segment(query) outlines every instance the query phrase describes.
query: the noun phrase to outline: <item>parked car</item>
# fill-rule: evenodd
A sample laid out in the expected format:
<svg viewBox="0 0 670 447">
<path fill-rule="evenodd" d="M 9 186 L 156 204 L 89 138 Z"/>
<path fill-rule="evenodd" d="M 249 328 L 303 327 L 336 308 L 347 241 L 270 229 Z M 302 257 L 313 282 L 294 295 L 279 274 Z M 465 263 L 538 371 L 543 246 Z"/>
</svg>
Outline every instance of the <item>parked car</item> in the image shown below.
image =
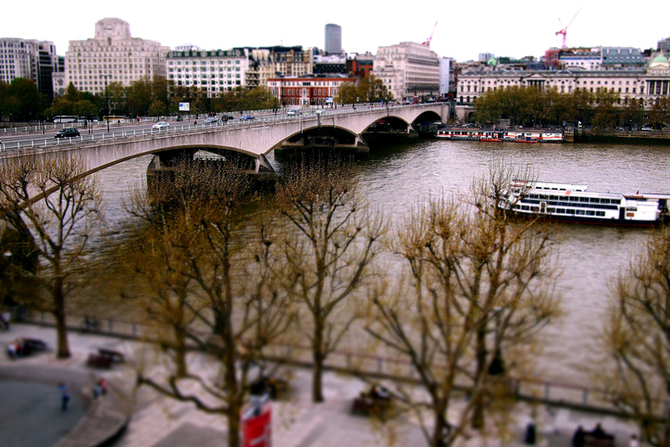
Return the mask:
<svg viewBox="0 0 670 447">
<path fill-rule="evenodd" d="M 253 116 L 249 115 L 243 115 L 240 117 L 240 121 L 248 121 L 256 119 Z"/>
<path fill-rule="evenodd" d="M 159 130 L 165 129 L 168 130 L 170 125 L 169 123 L 165 122 L 158 122 L 152 126 L 152 129 Z"/>
<path fill-rule="evenodd" d="M 203 124 L 214 124 L 218 122 L 218 118 L 214 117 L 208 117 L 210 118 L 206 118 L 203 122 Z"/>
<path fill-rule="evenodd" d="M 641 128 L 641 131 L 653 131 L 654 129 L 652 127 L 646 126 Z"/>
<path fill-rule="evenodd" d="M 69 138 L 77 137 L 81 136 L 77 128 L 64 128 L 57 133 L 55 134 L 55 138 Z"/>
</svg>

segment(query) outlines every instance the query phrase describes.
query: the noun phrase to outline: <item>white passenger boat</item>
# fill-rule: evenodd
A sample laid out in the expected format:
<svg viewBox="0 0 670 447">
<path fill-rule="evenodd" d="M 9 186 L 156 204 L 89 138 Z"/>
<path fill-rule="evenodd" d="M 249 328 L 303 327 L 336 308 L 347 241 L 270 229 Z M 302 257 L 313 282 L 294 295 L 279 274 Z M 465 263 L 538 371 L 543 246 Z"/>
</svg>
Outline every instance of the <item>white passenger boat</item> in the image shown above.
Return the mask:
<svg viewBox="0 0 670 447">
<path fill-rule="evenodd" d="M 514 130 L 495 130 L 475 128 L 453 128 L 447 127 L 438 130 L 436 136 L 439 139 L 452 140 L 467 140 L 487 142 L 506 142 L 529 143 L 562 143 L 564 139 L 563 131 L 551 130 L 532 129 Z"/>
<path fill-rule="evenodd" d="M 587 185 L 544 182 L 515 181 L 512 185 L 508 202 L 500 205 L 511 209 L 517 216 L 532 218 L 539 217 L 553 221 L 574 222 L 606 225 L 629 226 L 652 226 L 669 220 L 668 205 L 670 201 L 670 194 L 643 194 L 637 193 L 630 195 L 618 193 L 587 192 Z"/>
</svg>

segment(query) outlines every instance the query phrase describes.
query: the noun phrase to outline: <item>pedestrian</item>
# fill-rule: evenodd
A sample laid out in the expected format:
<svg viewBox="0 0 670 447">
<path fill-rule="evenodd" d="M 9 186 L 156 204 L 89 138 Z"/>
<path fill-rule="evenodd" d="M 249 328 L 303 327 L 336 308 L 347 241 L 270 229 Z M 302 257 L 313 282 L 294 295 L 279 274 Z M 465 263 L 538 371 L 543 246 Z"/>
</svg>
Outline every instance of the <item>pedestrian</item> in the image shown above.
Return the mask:
<svg viewBox="0 0 670 447">
<path fill-rule="evenodd" d="M 10 314 L 8 310 L 6 308 L 2 314 L 2 323 L 6 331 L 9 331 L 10 327 Z"/>
<path fill-rule="evenodd" d="M 98 380 L 98 384 L 100 388 L 100 392 L 102 395 L 106 395 L 107 393 L 107 383 L 105 379 L 103 378 L 101 378 Z"/>
<path fill-rule="evenodd" d="M 93 395 L 94 399 L 99 397 L 102 393 L 101 391 L 101 387 L 99 381 L 94 385 L 93 391 Z"/>
<path fill-rule="evenodd" d="M 194 126 L 197 126 L 197 121 L 194 121 Z"/>
<path fill-rule="evenodd" d="M 59 389 L 61 397 L 61 410 L 63 411 L 67 411 L 70 398 L 70 393 L 68 387 L 64 382 L 60 382 L 59 385 Z"/>
<path fill-rule="evenodd" d="M 575 447 L 584 447 L 585 439 L 585 433 L 583 428 L 580 424 L 575 432 L 573 436 L 572 442 L 572 446 Z"/>
<path fill-rule="evenodd" d="M 639 442 L 636 434 L 632 434 L 631 437 L 629 444 L 629 447 L 639 447 Z"/>
</svg>

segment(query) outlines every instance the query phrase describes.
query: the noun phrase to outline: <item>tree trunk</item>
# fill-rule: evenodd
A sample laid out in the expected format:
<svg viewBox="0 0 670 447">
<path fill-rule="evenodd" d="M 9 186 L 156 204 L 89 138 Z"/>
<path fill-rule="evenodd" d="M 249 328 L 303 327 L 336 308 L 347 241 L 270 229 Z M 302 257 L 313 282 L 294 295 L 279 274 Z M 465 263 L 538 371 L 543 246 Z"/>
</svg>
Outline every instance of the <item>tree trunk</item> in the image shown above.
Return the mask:
<svg viewBox="0 0 670 447">
<path fill-rule="evenodd" d="M 64 306 L 65 298 L 63 292 L 63 284 L 62 279 L 57 278 L 55 283 L 54 294 L 54 307 L 53 314 L 56 320 L 57 342 L 57 358 L 62 359 L 69 358 L 71 355 L 68 342 L 67 333 L 65 309 L 65 304 Z"/>
<path fill-rule="evenodd" d="M 313 352 L 313 369 L 312 392 L 312 400 L 316 403 L 325 401 L 324 400 L 322 389 L 322 380 L 324 357 L 322 350 L 323 338 L 323 326 L 321 321 L 315 321 L 315 330 L 313 344 L 312 348 Z"/>
<path fill-rule="evenodd" d="M 242 445 L 240 428 L 241 422 L 241 406 L 236 396 L 233 396 L 233 398 L 229 400 L 229 411 L 227 415 L 228 424 L 228 442 L 227 447 L 239 447 Z"/>
<path fill-rule="evenodd" d="M 435 414 L 435 418 L 433 435 L 431 441 L 431 447 L 447 447 L 446 438 L 447 430 L 446 421 L 443 407 L 438 408 L 434 408 Z"/>
<path fill-rule="evenodd" d="M 175 328 L 175 354 L 176 376 L 179 378 L 183 378 L 187 375 L 186 356 L 186 330 L 180 326 Z"/>
<path fill-rule="evenodd" d="M 480 328 L 477 330 L 476 345 L 476 358 L 477 362 L 476 369 L 475 381 L 480 386 L 485 379 L 484 376 L 487 370 L 486 359 L 486 342 L 485 337 L 486 335 L 485 328 Z M 484 397 L 482 393 L 473 389 L 473 396 L 474 402 L 473 406 L 472 427 L 476 429 L 480 429 L 484 427 L 485 422 L 484 409 Z"/>
</svg>

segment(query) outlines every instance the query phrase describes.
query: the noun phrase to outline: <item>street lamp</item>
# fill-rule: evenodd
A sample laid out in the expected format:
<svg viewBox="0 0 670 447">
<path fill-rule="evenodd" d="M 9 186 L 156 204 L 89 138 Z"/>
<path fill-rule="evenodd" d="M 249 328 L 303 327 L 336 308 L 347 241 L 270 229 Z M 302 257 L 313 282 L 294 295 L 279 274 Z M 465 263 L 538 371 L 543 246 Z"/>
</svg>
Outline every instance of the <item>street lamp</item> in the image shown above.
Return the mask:
<svg viewBox="0 0 670 447">
<path fill-rule="evenodd" d="M 107 80 L 108 74 L 104 74 L 100 76 L 103 76 L 105 80 L 105 88 L 106 104 L 107 130 L 108 134 L 110 132 L 109 121 L 109 101 L 107 84 Z"/>
</svg>

